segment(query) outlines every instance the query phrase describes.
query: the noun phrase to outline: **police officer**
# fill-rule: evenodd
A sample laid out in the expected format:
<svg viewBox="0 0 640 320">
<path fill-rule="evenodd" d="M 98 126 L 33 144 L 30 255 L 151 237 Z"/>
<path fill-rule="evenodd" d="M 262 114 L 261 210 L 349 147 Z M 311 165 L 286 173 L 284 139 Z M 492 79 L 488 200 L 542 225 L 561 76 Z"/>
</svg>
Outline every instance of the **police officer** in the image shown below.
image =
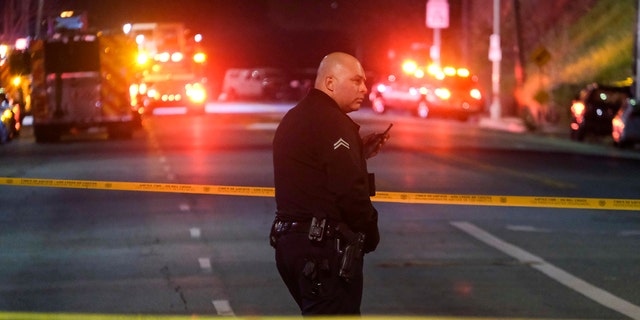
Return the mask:
<svg viewBox="0 0 640 320">
<path fill-rule="evenodd" d="M 320 64 L 314 86 L 304 98 L 284 116 L 276 131 L 273 143 L 273 156 L 277 211 L 270 235 L 271 243 L 275 248 L 276 263 L 279 273 L 303 315 L 333 314 L 359 315 L 363 287 L 362 266 L 363 254 L 375 250 L 379 242 L 378 215 L 370 200 L 373 180 L 367 170 L 366 159 L 377 154 L 381 147 L 389 137 L 388 133 L 370 135 L 362 139 L 359 134 L 359 126 L 346 114 L 359 109 L 367 91 L 365 73 L 359 61 L 351 55 L 336 51 L 324 57 Z"/>
</svg>

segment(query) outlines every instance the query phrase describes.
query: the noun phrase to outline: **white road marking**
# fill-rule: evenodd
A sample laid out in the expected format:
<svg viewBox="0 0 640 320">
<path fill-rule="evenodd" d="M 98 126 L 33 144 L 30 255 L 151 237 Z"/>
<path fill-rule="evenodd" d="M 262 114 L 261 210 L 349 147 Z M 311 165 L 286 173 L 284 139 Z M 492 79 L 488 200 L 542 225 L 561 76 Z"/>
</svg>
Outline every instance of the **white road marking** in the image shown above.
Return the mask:
<svg viewBox="0 0 640 320">
<path fill-rule="evenodd" d="M 505 227 L 509 230 L 513 231 L 532 232 L 548 233 L 551 230 L 541 228 L 537 228 L 532 226 L 520 225 L 508 225 Z"/>
<path fill-rule="evenodd" d="M 198 261 L 200 266 L 203 271 L 211 271 L 212 266 L 209 258 L 198 258 Z"/>
<path fill-rule="evenodd" d="M 235 317 L 235 314 L 232 309 L 230 305 L 228 300 L 213 300 L 212 303 L 214 306 L 218 315 L 222 316 L 226 316 Z"/>
<path fill-rule="evenodd" d="M 627 237 L 630 236 L 640 236 L 640 230 L 627 230 L 625 231 L 621 231 L 619 234 L 619 236 Z"/>
<path fill-rule="evenodd" d="M 247 129 L 252 130 L 275 130 L 278 126 L 279 123 L 254 123 L 247 126 Z"/>
<path fill-rule="evenodd" d="M 200 238 L 201 234 L 201 230 L 198 228 L 190 228 L 190 233 L 191 237 L 195 239 Z"/>
<path fill-rule="evenodd" d="M 459 222 L 451 222 L 452 225 L 488 245 L 495 248 L 512 257 L 522 262 L 527 262 L 534 268 L 560 283 L 577 292 L 602 305 L 636 320 L 640 320 L 640 307 L 633 304 L 570 274 L 569 273 L 518 247 L 504 241 L 468 222 L 461 221 Z"/>
</svg>

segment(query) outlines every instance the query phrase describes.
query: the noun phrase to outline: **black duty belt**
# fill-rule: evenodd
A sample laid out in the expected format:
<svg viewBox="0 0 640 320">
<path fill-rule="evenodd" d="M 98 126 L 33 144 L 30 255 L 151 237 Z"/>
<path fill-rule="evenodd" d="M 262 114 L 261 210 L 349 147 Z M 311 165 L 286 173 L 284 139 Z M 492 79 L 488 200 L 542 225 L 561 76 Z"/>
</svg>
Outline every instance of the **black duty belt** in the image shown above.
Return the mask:
<svg viewBox="0 0 640 320">
<path fill-rule="evenodd" d="M 311 221 L 291 221 L 275 219 L 273 226 L 273 230 L 278 234 L 281 235 L 289 233 L 303 233 L 308 234 L 310 230 L 311 226 Z M 328 237 L 335 237 L 337 224 L 333 223 L 327 223 L 324 229 L 325 234 L 324 235 Z"/>
</svg>

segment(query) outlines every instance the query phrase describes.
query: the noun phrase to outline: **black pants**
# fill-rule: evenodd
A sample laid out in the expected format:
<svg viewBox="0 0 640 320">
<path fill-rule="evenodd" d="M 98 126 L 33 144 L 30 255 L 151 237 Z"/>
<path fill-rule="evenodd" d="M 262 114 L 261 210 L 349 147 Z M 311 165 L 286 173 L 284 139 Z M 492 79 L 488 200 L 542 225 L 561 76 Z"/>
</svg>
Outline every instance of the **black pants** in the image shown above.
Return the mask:
<svg viewBox="0 0 640 320">
<path fill-rule="evenodd" d="M 276 262 L 278 270 L 282 278 L 301 311 L 302 315 L 359 315 L 363 288 L 362 265 L 358 267 L 355 277 L 347 283 L 344 279 L 338 276 L 341 255 L 337 252 L 335 239 L 325 239 L 322 244 L 312 244 L 306 233 L 288 233 L 279 238 L 276 245 Z"/>
</svg>

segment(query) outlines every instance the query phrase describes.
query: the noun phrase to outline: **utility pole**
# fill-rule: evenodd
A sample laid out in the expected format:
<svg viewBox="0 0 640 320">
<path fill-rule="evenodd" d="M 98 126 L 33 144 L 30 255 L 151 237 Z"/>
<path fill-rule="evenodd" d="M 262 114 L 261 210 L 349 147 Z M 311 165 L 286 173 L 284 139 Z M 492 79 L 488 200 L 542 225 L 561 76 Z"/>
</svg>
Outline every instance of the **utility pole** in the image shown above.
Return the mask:
<svg viewBox="0 0 640 320">
<path fill-rule="evenodd" d="M 490 108 L 490 118 L 493 120 L 497 120 L 501 118 L 500 91 L 500 63 L 502 56 L 500 41 L 500 0 L 494 0 L 493 11 L 494 18 L 493 33 L 490 37 L 489 60 L 493 62 L 492 71 L 492 85 L 493 99 Z"/>
<path fill-rule="evenodd" d="M 42 19 L 44 3 L 44 0 L 38 0 L 38 4 L 36 17 L 35 26 L 35 38 L 38 39 L 40 38 L 40 34 L 42 27 L 41 22 L 42 24 Z"/>
<path fill-rule="evenodd" d="M 635 59 L 635 70 L 634 89 L 634 99 L 638 102 L 640 98 L 640 87 L 639 83 L 640 79 L 640 49 L 639 51 L 640 45 L 640 0 L 638 0 L 637 7 L 636 33 L 635 46 L 635 53 L 634 51 Z"/>
</svg>

